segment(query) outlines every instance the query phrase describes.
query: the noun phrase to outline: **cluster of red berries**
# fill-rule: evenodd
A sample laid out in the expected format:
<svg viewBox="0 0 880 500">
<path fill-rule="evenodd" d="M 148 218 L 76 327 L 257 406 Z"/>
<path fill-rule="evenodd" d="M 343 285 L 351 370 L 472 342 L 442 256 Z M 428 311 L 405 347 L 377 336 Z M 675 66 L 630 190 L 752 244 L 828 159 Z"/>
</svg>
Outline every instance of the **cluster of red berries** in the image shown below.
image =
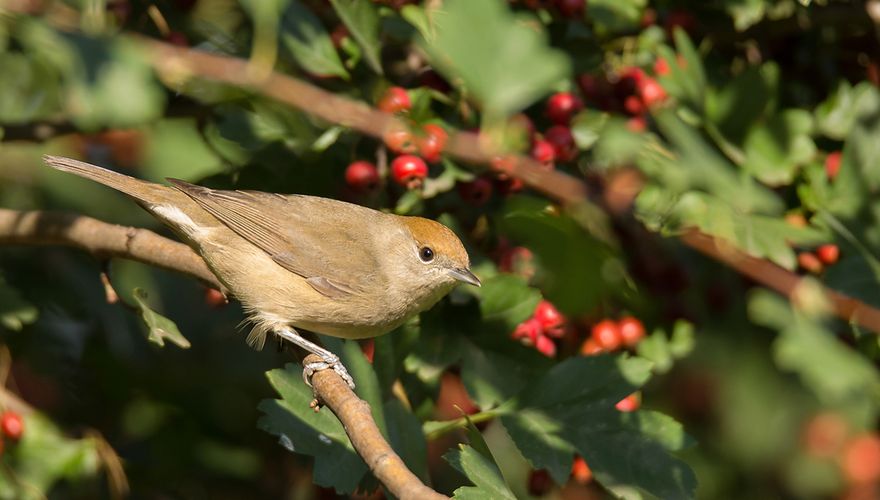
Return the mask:
<svg viewBox="0 0 880 500">
<path fill-rule="evenodd" d="M 542 300 L 536 307 L 532 316 L 518 325 L 512 334 L 512 338 L 521 342 L 525 345 L 533 346 L 539 352 L 548 357 L 555 357 L 557 348 L 553 340 L 565 336 L 566 318 L 553 304 L 546 300 Z"/>
<path fill-rule="evenodd" d="M 579 76 L 577 81 L 582 93 L 590 103 L 603 110 L 620 112 L 630 116 L 629 126 L 631 130 L 639 132 L 644 130 L 648 126 L 646 117 L 649 110 L 662 104 L 667 98 L 667 94 L 661 84 L 642 69 L 637 67 L 626 67 L 613 76 L 603 75 L 583 74 Z M 665 61 L 656 67 L 655 72 L 659 77 L 664 70 L 668 73 L 668 65 Z"/>
<path fill-rule="evenodd" d="M 545 106 L 545 116 L 554 124 L 541 134 L 536 133 L 533 124 L 526 115 L 518 115 L 515 119 L 526 132 L 526 138 L 529 144 L 531 157 L 550 170 L 555 167 L 556 162 L 569 162 L 575 159 L 578 152 L 570 126 L 570 122 L 573 116 L 583 108 L 583 102 L 578 96 L 570 92 L 558 92 L 549 97 Z"/>
<path fill-rule="evenodd" d="M 839 260 L 840 254 L 839 246 L 831 243 L 818 246 L 814 251 L 803 251 L 798 253 L 797 258 L 799 267 L 805 271 L 814 274 L 820 274 L 826 267 L 834 264 Z"/>
<path fill-rule="evenodd" d="M 805 425 L 802 435 L 803 446 L 806 453 L 815 458 L 832 460 L 837 463 L 848 484 L 855 487 L 868 487 L 876 491 L 880 486 L 880 435 L 876 432 L 853 432 L 845 418 L 836 413 L 829 412 L 816 415 Z"/>
<path fill-rule="evenodd" d="M 5 410 L 0 415 L 0 431 L 3 437 L 11 441 L 16 442 L 23 436 L 24 430 L 24 421 L 21 415 L 15 411 L 11 410 Z M 0 440 L 0 453 L 2 453 L 4 440 Z"/>
<path fill-rule="evenodd" d="M 633 348 L 645 337 L 646 331 L 641 321 L 632 316 L 626 316 L 617 321 L 610 319 L 605 319 L 595 324 L 591 330 L 591 336 L 585 340 L 580 349 L 582 355 L 594 355 L 605 352 L 612 352 L 622 348 Z"/>
</svg>

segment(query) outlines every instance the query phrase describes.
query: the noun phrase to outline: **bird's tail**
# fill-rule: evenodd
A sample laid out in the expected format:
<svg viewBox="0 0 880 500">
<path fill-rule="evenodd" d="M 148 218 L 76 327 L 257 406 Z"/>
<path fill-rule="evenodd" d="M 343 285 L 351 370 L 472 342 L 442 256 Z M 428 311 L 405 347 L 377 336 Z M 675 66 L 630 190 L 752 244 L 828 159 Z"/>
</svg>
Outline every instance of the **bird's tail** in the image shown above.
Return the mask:
<svg viewBox="0 0 880 500">
<path fill-rule="evenodd" d="M 43 159 L 47 165 L 55 169 L 67 172 L 92 180 L 110 187 L 128 195 L 148 205 L 162 203 L 168 201 L 172 198 L 177 198 L 175 191 L 171 188 L 139 179 L 84 162 L 65 157 L 45 155 Z"/>
</svg>

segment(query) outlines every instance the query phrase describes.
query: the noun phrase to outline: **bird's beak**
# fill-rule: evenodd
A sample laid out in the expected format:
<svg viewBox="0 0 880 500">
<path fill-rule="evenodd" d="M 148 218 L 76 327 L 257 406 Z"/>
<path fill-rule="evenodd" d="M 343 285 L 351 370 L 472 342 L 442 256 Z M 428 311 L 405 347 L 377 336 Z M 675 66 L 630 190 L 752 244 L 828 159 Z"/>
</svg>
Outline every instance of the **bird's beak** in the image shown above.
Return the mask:
<svg viewBox="0 0 880 500">
<path fill-rule="evenodd" d="M 457 280 L 469 284 L 479 287 L 481 286 L 481 282 L 469 269 L 463 268 L 455 268 L 447 270 L 450 275 Z"/>
</svg>

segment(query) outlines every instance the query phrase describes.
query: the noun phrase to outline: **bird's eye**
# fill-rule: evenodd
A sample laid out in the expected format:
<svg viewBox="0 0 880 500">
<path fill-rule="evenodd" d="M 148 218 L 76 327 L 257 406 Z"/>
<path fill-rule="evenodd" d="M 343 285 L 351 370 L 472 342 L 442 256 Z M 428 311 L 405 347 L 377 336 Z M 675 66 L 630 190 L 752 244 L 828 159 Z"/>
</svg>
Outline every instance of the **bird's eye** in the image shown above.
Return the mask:
<svg viewBox="0 0 880 500">
<path fill-rule="evenodd" d="M 426 246 L 421 248 L 419 252 L 420 259 L 425 263 L 430 262 L 434 259 L 434 252 L 431 248 Z"/>
</svg>

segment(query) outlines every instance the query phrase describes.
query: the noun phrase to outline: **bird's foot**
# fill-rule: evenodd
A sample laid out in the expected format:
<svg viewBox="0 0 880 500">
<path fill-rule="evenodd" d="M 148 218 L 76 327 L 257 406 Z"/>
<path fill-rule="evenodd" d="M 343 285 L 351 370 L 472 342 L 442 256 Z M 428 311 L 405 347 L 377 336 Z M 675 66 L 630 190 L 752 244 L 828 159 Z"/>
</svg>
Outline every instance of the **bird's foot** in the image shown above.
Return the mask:
<svg viewBox="0 0 880 500">
<path fill-rule="evenodd" d="M 355 388 L 355 383 L 345 367 L 336 355 L 323 356 L 320 354 L 317 354 L 322 357 L 322 361 L 311 362 L 304 365 L 303 372 L 303 379 L 308 386 L 312 388 L 311 378 L 315 372 L 331 368 L 343 379 L 353 391 Z"/>
</svg>

